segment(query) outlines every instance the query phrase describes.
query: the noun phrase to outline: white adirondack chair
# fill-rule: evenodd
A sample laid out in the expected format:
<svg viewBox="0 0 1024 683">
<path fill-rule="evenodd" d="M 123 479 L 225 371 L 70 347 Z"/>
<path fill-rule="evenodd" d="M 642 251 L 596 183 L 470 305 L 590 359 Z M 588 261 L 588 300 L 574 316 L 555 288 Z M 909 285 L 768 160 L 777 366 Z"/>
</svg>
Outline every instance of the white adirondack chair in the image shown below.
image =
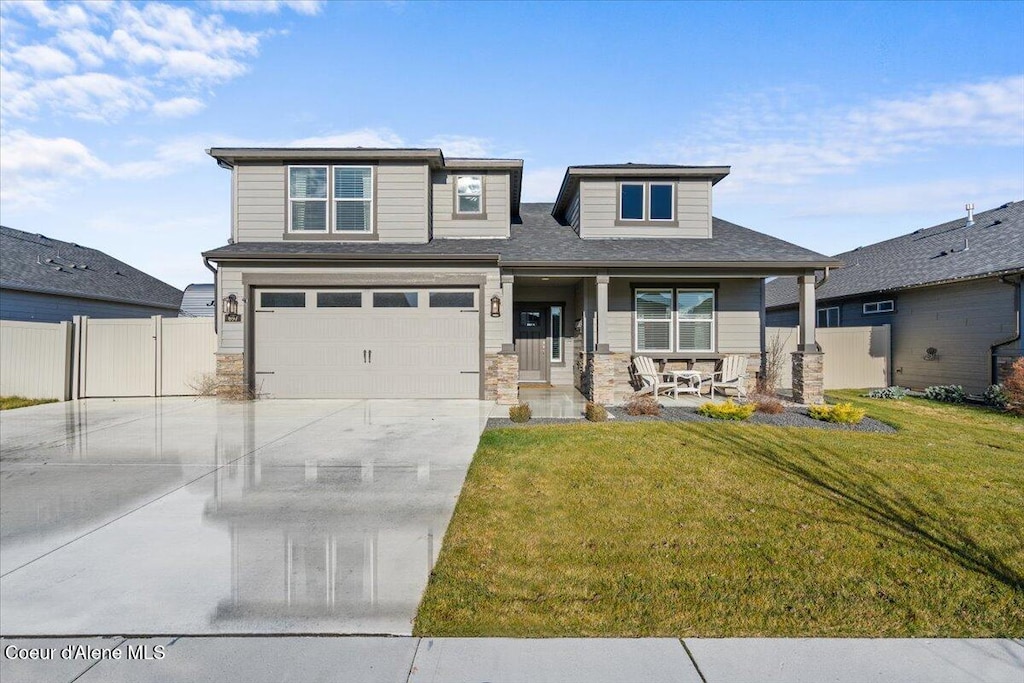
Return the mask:
<svg viewBox="0 0 1024 683">
<path fill-rule="evenodd" d="M 635 374 L 640 379 L 644 386 L 638 393 L 643 394 L 650 393 L 656 397 L 663 392 L 673 391 L 676 387 L 676 380 L 669 374 L 658 371 L 654 362 L 651 358 L 644 356 L 636 356 L 633 360 Z"/>
<path fill-rule="evenodd" d="M 726 396 L 724 389 L 735 389 L 739 397 L 745 397 L 747 393 L 746 386 L 746 379 L 747 366 L 749 358 L 745 355 L 727 355 L 722 360 L 722 370 L 712 373 L 710 391 L 712 397 L 717 389 L 722 396 Z"/>
</svg>

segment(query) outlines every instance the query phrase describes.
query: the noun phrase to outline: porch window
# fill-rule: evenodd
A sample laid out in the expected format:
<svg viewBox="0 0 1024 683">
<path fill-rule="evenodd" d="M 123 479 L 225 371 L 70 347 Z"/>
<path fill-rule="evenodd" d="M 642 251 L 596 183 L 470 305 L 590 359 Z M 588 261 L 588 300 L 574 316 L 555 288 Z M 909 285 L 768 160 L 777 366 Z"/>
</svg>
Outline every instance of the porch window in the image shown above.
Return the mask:
<svg viewBox="0 0 1024 683">
<path fill-rule="evenodd" d="M 550 358 L 551 362 L 562 362 L 563 358 L 562 339 L 562 330 L 563 326 L 562 319 L 562 306 L 552 306 L 550 309 L 550 324 L 551 342 L 550 347 L 551 351 Z"/>
<path fill-rule="evenodd" d="M 665 351 L 670 352 L 715 351 L 715 289 L 674 288 L 659 289 L 637 289 L 635 293 L 635 335 L 637 351 Z"/>
<path fill-rule="evenodd" d="M 714 290 L 676 289 L 677 339 L 677 351 L 713 351 L 714 302 Z"/>
<path fill-rule="evenodd" d="M 817 309 L 817 327 L 822 328 L 840 327 L 840 311 L 839 307 L 827 307 Z"/>
<path fill-rule="evenodd" d="M 673 289 L 638 289 L 635 294 L 636 346 L 638 351 L 672 351 Z"/>
</svg>

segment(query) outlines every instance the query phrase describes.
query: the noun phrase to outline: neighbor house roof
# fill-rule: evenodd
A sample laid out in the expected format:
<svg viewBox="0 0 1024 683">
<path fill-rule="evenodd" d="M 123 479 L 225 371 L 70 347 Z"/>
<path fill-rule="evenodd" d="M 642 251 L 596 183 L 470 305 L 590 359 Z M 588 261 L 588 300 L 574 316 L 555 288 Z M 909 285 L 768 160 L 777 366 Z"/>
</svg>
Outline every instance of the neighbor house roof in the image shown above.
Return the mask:
<svg viewBox="0 0 1024 683">
<path fill-rule="evenodd" d="M 634 177 L 657 178 L 697 178 L 710 180 L 712 185 L 716 184 L 730 173 L 730 166 L 700 166 L 636 163 L 580 165 L 567 167 L 558 195 L 552 208 L 553 215 L 561 219 L 582 178 L 623 178 Z"/>
<path fill-rule="evenodd" d="M 6 227 L 0 226 L 0 288 L 115 302 L 178 310 L 182 299 L 181 291 L 98 250 Z"/>
<path fill-rule="evenodd" d="M 570 226 L 561 224 L 552 217 L 550 203 L 523 203 L 520 212 L 520 221 L 512 224 L 510 237 L 498 239 L 437 239 L 421 244 L 367 242 L 298 241 L 278 242 L 240 242 L 203 253 L 212 260 L 284 258 L 332 260 L 468 260 L 493 262 L 508 266 L 548 265 L 585 266 L 623 266 L 627 265 L 656 266 L 763 268 L 810 268 L 839 265 L 835 260 L 776 238 L 715 218 L 713 222 L 713 237 L 709 239 L 637 238 L 631 239 L 581 239 Z"/>
<path fill-rule="evenodd" d="M 1024 202 L 1012 202 L 991 210 L 975 214 L 973 226 L 967 226 L 965 217 L 836 255 L 843 263 L 843 268 L 830 273 L 829 278 L 816 292 L 818 301 L 870 293 L 896 290 L 925 285 L 1024 271 Z M 786 277 L 768 282 L 766 289 L 766 304 L 768 308 L 795 305 L 798 300 L 796 278 Z"/>
<path fill-rule="evenodd" d="M 514 216 L 518 212 L 521 194 L 523 159 L 453 157 L 445 158 L 440 148 L 297 148 L 263 147 L 259 148 L 211 148 L 206 152 L 224 166 L 230 167 L 242 162 L 303 161 L 424 161 L 433 169 L 482 171 L 493 169 L 509 171 L 511 179 L 511 211 Z"/>
</svg>

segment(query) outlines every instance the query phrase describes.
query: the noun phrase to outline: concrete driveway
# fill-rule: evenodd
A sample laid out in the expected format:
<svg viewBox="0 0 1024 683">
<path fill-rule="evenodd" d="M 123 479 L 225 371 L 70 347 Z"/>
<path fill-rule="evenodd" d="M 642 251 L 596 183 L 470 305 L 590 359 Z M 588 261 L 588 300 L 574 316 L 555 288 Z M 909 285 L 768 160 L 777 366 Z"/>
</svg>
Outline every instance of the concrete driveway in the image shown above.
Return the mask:
<svg viewBox="0 0 1024 683">
<path fill-rule="evenodd" d="M 356 633 L 408 634 L 480 434 L 494 405 L 477 401 L 264 401 L 232 404 L 211 399 L 93 399 L 3 412 L 0 421 L 0 631 L 4 635 Z"/>
</svg>

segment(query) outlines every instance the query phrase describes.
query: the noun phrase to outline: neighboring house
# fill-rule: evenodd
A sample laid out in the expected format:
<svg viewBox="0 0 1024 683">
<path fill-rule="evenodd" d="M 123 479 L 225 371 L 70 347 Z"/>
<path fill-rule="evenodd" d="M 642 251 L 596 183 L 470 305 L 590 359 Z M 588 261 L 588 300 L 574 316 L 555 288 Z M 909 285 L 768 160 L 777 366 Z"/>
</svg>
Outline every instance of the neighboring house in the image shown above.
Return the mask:
<svg viewBox="0 0 1024 683">
<path fill-rule="evenodd" d="M 216 311 L 215 302 L 215 285 L 211 283 L 203 283 L 199 284 L 191 284 L 187 286 L 182 297 L 180 309 L 180 315 L 187 317 L 213 317 Z"/>
<path fill-rule="evenodd" d="M 763 283 L 768 275 L 801 275 L 810 282 L 815 271 L 838 261 L 711 216 L 712 187 L 728 175 L 730 168 L 631 164 L 569 167 L 554 204 L 521 204 L 522 160 L 445 158 L 440 149 L 210 149 L 208 153 L 233 174 L 231 243 L 203 254 L 216 265 L 219 328 L 218 373 L 222 382 L 274 397 L 421 397 L 517 400 L 520 384 L 573 385 L 598 403 L 612 403 L 631 390 L 630 357 L 642 353 L 670 363 L 711 362 L 728 354 L 749 354 L 751 374 L 758 368 L 763 346 Z M 808 353 L 807 399 L 820 401 L 820 372 L 814 371 L 816 353 Z M 814 325 L 804 325 L 802 351 L 814 351 Z"/>
<path fill-rule="evenodd" d="M 817 292 L 817 326 L 822 327 L 891 324 L 892 383 L 916 389 L 939 384 L 958 384 L 978 394 L 998 379 L 1011 360 L 1023 354 L 1021 293 L 1024 270 L 1024 202 L 1014 202 L 974 215 L 941 224 L 837 255 L 845 267 L 831 272 Z M 766 290 L 768 326 L 794 326 L 798 320 L 796 283 L 792 277 L 769 281 Z"/>
<path fill-rule="evenodd" d="M 0 319 L 45 322 L 67 321 L 78 315 L 100 318 L 133 318 L 157 315 L 176 318 L 181 302 L 181 291 L 100 251 L 35 234 L 0 226 Z"/>
</svg>

